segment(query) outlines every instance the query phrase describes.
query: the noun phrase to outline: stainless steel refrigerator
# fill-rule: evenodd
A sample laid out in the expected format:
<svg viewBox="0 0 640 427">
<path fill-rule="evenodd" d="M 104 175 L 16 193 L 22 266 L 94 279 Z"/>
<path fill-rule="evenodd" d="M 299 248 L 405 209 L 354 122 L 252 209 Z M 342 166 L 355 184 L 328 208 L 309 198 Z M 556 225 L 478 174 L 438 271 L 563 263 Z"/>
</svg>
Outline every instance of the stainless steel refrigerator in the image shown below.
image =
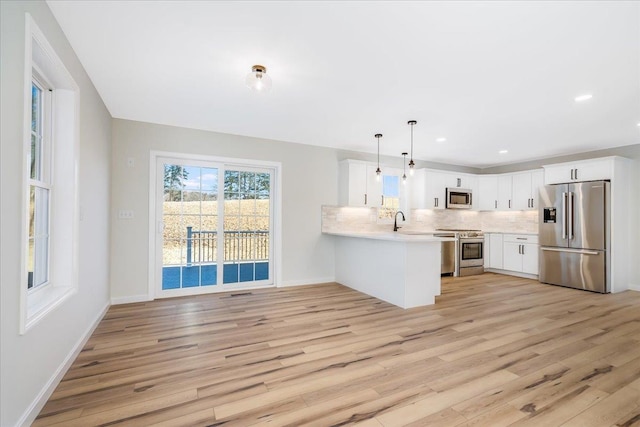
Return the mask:
<svg viewBox="0 0 640 427">
<path fill-rule="evenodd" d="M 606 181 L 593 181 L 579 183 L 548 185 L 540 189 L 539 241 L 540 245 L 540 263 L 539 280 L 545 283 L 604 293 L 610 292 L 609 262 L 610 252 L 610 183 Z"/>
</svg>

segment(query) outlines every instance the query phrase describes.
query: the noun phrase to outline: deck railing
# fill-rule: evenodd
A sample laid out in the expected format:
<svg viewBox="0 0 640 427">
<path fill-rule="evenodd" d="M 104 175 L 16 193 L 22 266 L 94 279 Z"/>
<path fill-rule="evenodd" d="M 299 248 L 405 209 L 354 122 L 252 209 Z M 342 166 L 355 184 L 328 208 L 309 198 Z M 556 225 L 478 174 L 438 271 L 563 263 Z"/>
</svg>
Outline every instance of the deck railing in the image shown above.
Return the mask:
<svg viewBox="0 0 640 427">
<path fill-rule="evenodd" d="M 269 260 L 269 231 L 263 230 L 241 230 L 239 231 L 225 231 L 223 235 L 223 239 L 224 261 L 246 261 Z M 215 263 L 217 260 L 218 248 L 218 231 L 193 230 L 193 227 L 187 227 L 187 236 L 186 261 L 188 266 L 194 263 Z"/>
</svg>

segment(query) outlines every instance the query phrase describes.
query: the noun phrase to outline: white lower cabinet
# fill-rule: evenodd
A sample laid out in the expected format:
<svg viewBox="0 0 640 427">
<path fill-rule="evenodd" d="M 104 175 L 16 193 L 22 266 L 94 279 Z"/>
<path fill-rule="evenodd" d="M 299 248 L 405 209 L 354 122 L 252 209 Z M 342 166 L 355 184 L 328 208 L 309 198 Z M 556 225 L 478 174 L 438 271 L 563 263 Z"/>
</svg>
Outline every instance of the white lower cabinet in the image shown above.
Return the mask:
<svg viewBox="0 0 640 427">
<path fill-rule="evenodd" d="M 539 249 L 538 240 L 538 236 L 531 235 L 511 234 L 505 234 L 503 237 L 503 270 L 525 273 L 536 275 L 538 274 L 538 253 Z"/>
<path fill-rule="evenodd" d="M 503 269 L 503 235 L 499 233 L 486 233 L 485 236 L 485 268 L 499 269 Z"/>
</svg>

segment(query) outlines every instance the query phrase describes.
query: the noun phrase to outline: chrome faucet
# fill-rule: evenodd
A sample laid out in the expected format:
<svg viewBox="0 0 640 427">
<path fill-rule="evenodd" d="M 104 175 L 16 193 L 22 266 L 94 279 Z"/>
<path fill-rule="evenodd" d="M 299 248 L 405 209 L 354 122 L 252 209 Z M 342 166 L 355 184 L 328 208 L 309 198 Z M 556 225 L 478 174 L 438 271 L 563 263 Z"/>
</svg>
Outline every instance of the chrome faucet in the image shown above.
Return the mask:
<svg viewBox="0 0 640 427">
<path fill-rule="evenodd" d="M 400 227 L 397 224 L 397 215 L 400 214 L 402 215 L 402 221 L 405 221 L 405 216 L 403 212 L 401 211 L 397 211 L 394 218 L 394 227 L 393 231 L 396 232 L 397 232 Z"/>
</svg>

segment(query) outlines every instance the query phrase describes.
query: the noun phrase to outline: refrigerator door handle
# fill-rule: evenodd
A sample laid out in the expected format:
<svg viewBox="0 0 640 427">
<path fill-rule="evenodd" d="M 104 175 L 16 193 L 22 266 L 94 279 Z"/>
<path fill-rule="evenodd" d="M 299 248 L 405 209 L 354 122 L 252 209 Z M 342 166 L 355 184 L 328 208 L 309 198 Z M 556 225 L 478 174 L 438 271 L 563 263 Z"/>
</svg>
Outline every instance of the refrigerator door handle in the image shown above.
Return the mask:
<svg viewBox="0 0 640 427">
<path fill-rule="evenodd" d="M 567 217 L 566 213 L 567 205 L 567 193 L 563 191 L 562 196 L 562 210 L 561 208 L 562 214 L 561 220 L 562 224 L 562 239 L 566 239 L 567 237 L 567 232 L 566 228 L 567 222 Z"/>
<path fill-rule="evenodd" d="M 573 211 L 574 193 L 572 192 L 568 192 L 568 198 L 569 196 L 568 203 L 568 239 L 571 240 L 574 238 L 573 225 Z"/>
<path fill-rule="evenodd" d="M 578 249 L 568 249 L 560 248 L 542 247 L 541 249 L 542 251 L 559 252 L 564 252 L 581 254 L 590 255 L 597 255 L 601 252 L 595 251 L 586 250 Z"/>
</svg>

